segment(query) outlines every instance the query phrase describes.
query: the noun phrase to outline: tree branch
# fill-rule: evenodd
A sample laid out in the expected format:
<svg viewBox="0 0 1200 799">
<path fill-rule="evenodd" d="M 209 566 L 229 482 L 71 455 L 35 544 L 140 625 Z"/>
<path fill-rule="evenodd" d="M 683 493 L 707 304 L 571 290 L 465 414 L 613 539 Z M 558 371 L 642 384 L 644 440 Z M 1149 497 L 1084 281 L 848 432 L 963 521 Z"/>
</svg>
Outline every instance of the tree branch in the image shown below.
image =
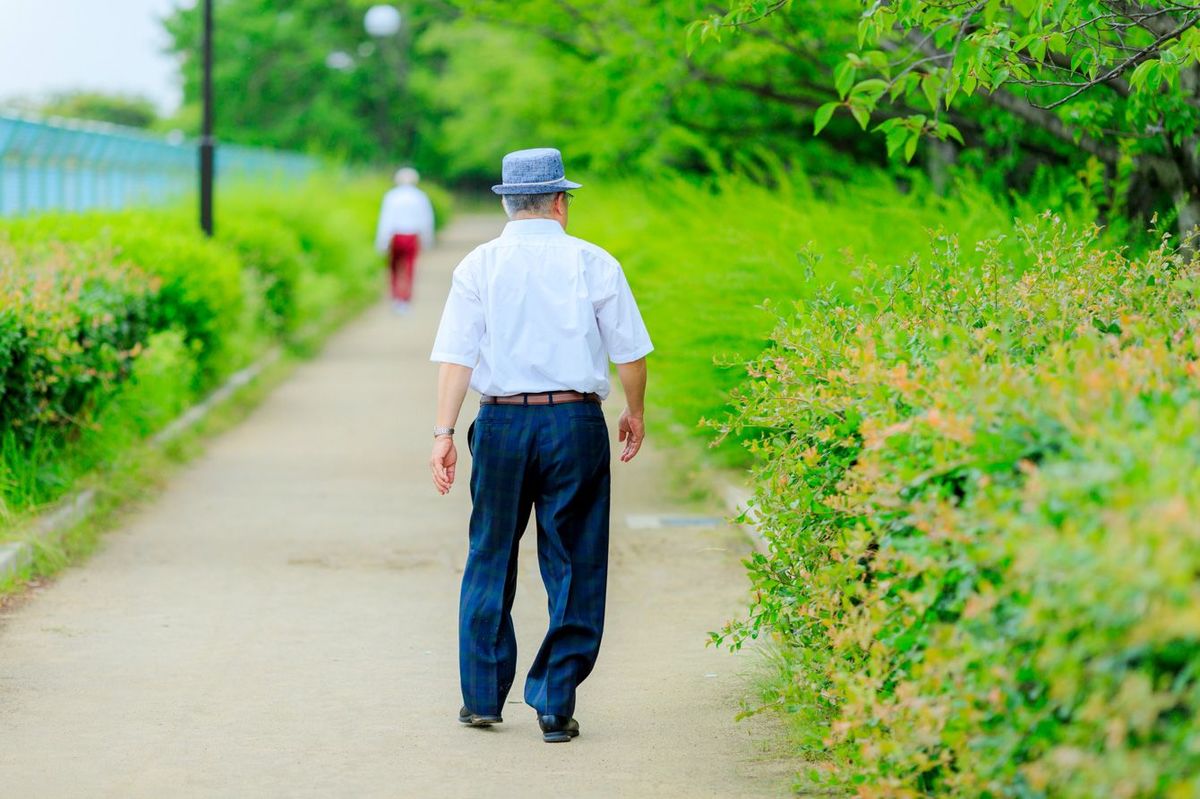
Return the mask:
<svg viewBox="0 0 1200 799">
<path fill-rule="evenodd" d="M 1077 136 L 1075 132 L 1055 114 L 1048 109 L 1036 106 L 1026 99 L 1017 96 L 1003 89 L 999 89 L 982 97 L 1029 124 L 1040 128 L 1061 141 L 1079 149 L 1109 164 L 1115 164 L 1119 158 L 1119 149 L 1087 136 Z M 926 42 L 921 49 L 927 56 L 944 52 Z"/>
<path fill-rule="evenodd" d="M 1184 22 L 1179 26 L 1171 31 L 1160 36 L 1150 45 L 1144 48 L 1134 55 L 1091 80 L 1081 84 L 1073 91 L 1064 97 L 1040 108 L 1047 110 L 1052 110 L 1069 102 L 1096 85 L 1107 82 L 1121 75 L 1130 68 L 1135 67 L 1160 53 L 1160 49 L 1163 44 L 1180 36 L 1189 29 L 1200 23 L 1200 14 Z"/>
<path fill-rule="evenodd" d="M 1116 164 L 1119 159 L 1119 150 L 1115 147 L 1108 145 L 1086 136 L 1079 137 L 1055 114 L 1049 111 L 1032 105 L 1028 101 L 1002 89 L 985 96 L 987 100 L 1011 113 L 1018 118 L 1045 131 L 1061 141 L 1071 145 L 1109 164 Z"/>
<path fill-rule="evenodd" d="M 780 91 L 772 84 L 760 84 L 741 79 L 730 78 L 704 69 L 692 62 L 689 66 L 689 74 L 694 78 L 710 85 L 720 85 L 749 93 L 759 98 L 806 110 L 813 110 L 822 103 L 837 99 L 825 86 L 798 82 L 795 87 L 807 91 L 807 95 L 791 94 Z"/>
<path fill-rule="evenodd" d="M 1079 74 L 1070 68 L 1070 61 L 1064 56 L 1054 53 L 1046 53 L 1051 65 L 1059 74 L 1077 76 Z M 1112 89 L 1119 97 L 1128 98 L 1132 92 L 1126 80 L 1118 76 L 1114 76 L 1100 84 Z M 1050 81 L 1040 80 L 1018 81 L 1025 85 L 1050 86 L 1078 86 L 1080 82 L 1067 80 L 1065 76 L 1063 81 Z M 1023 62 L 1031 66 L 1036 66 L 1042 63 L 1031 58 L 1018 54 Z"/>
<path fill-rule="evenodd" d="M 1170 8 L 1151 10 L 1146 8 L 1139 3 L 1131 2 L 1124 0 L 1101 0 L 1102 4 L 1116 13 L 1127 17 L 1136 25 L 1158 36 L 1166 35 L 1180 24 L 1179 20 L 1172 16 L 1173 12 L 1183 11 L 1188 12 L 1200 11 L 1200 5 L 1188 4 L 1190 5 L 1177 4 Z"/>
</svg>

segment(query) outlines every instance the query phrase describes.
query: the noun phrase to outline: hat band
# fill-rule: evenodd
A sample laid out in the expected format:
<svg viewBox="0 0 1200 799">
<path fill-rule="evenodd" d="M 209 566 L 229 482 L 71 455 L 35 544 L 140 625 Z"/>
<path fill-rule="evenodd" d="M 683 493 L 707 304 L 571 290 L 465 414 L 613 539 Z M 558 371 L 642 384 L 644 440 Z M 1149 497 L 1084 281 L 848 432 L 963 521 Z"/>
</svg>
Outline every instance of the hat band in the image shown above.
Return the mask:
<svg viewBox="0 0 1200 799">
<path fill-rule="evenodd" d="M 551 180 L 531 182 L 513 183 L 507 183 L 501 184 L 507 186 L 530 186 L 547 185 L 560 182 L 565 179 L 565 176 L 557 178 Z"/>
</svg>

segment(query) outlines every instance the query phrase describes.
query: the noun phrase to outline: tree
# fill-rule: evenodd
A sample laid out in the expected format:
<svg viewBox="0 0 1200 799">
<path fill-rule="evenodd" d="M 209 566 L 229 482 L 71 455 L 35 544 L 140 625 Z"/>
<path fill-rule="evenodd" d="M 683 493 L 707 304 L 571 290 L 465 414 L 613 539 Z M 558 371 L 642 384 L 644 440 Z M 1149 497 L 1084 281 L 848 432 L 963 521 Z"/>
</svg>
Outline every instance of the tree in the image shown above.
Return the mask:
<svg viewBox="0 0 1200 799">
<path fill-rule="evenodd" d="M 348 160 L 395 163 L 420 157 L 423 144 L 416 136 L 422 111 L 410 88 L 415 55 L 412 45 L 433 17 L 421 3 L 406 9 L 404 24 L 398 36 L 376 42 L 363 29 L 363 15 L 371 3 L 364 0 L 295 0 L 284 7 L 270 0 L 221 0 L 216 7 L 217 34 L 215 53 L 214 86 L 217 98 L 216 125 L 218 136 L 226 141 L 332 154 Z M 189 106 L 199 103 L 200 83 L 199 46 L 201 21 L 198 6 L 178 9 L 164 21 L 174 51 L 183 61 L 185 103 Z"/>
<path fill-rule="evenodd" d="M 438 176 L 489 181 L 504 151 L 536 143 L 558 142 L 575 164 L 600 169 L 669 167 L 704 172 L 734 165 L 756 168 L 766 161 L 815 161 L 850 176 L 860 160 L 884 160 L 840 122 L 819 142 L 796 136 L 821 104 L 837 99 L 829 78 L 842 50 L 853 45 L 858 0 L 828 0 L 822 13 L 802 20 L 781 17 L 769 20 L 731 47 L 688 55 L 683 30 L 709 0 L 669 0 L 635 3 L 624 0 L 560 0 L 517 5 L 506 0 L 435 0 L 401 5 L 406 20 L 400 39 L 377 44 L 362 31 L 362 16 L 370 0 L 296 0 L 283 11 L 268 0 L 221 0 L 217 6 L 216 87 L 218 136 L 226 141 L 336 154 L 355 162 L 411 161 Z M 193 116 L 200 89 L 198 64 L 199 16 L 195 8 L 176 11 L 165 23 L 184 66 L 185 117 Z M 830 158 L 833 148 L 850 152 L 851 158 Z"/>
<path fill-rule="evenodd" d="M 1200 67 L 1200 4 L 1170 0 L 1073 0 L 864 0 L 857 44 L 835 71 L 834 82 L 839 98 L 817 110 L 813 125 L 818 132 L 842 109 L 865 129 L 882 114 L 874 129 L 884 135 L 889 153 L 901 152 L 911 160 L 922 140 L 962 140 L 959 128 L 947 120 L 947 113 L 978 99 L 1114 170 L 1127 161 L 1132 169 L 1135 210 L 1152 210 L 1155 196 L 1165 193 L 1172 200 L 1181 232 L 1200 224 Z M 718 35 L 723 29 L 751 27 L 791 9 L 794 0 L 736 0 L 729 12 L 696 22 L 691 35 L 700 42 Z M 898 111 L 897 103 L 917 108 Z"/>
<path fill-rule="evenodd" d="M 687 24 L 711 5 L 707 0 L 668 0 L 634 3 L 623 0 L 560 0 L 526 5 L 502 0 L 448 0 L 458 17 L 433 29 L 445 66 L 436 79 L 438 89 L 426 95 L 443 108 L 449 159 L 456 162 L 464 152 L 486 155 L 489 171 L 508 140 L 561 141 L 573 157 L 601 169 L 664 166 L 702 172 L 737 165 L 755 170 L 765 161 L 811 161 L 849 176 L 861 160 L 882 161 L 855 136 L 838 136 L 821 144 L 797 135 L 821 104 L 837 98 L 829 80 L 841 48 L 853 46 L 857 0 L 827 0 L 818 15 L 769 18 L 726 48 L 689 52 L 684 32 Z M 849 152 L 852 158 L 830 158 L 834 148 Z M 838 125 L 835 133 L 849 133 L 849 128 Z"/>
<path fill-rule="evenodd" d="M 153 102 L 145 98 L 134 96 L 84 91 L 58 93 L 42 103 L 33 104 L 33 109 L 42 115 L 98 121 L 137 128 L 149 128 L 158 120 L 158 114 Z"/>
</svg>

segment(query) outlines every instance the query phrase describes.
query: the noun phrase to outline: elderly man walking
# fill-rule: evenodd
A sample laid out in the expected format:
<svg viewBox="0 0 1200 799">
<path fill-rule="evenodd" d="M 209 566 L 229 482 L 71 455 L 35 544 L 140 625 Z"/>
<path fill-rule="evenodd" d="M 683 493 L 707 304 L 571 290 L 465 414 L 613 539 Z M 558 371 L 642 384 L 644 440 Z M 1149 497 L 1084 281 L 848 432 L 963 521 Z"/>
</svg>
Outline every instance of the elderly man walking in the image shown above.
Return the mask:
<svg viewBox="0 0 1200 799">
<path fill-rule="evenodd" d="M 412 299 L 416 262 L 421 249 L 432 247 L 435 221 L 432 205 L 427 195 L 417 187 L 419 175 L 415 169 L 406 167 L 397 171 L 394 179 L 396 186 L 385 195 L 381 205 L 375 243 L 378 251 L 387 256 L 390 273 L 390 286 L 393 309 L 398 313 L 406 312 Z"/>
<path fill-rule="evenodd" d="M 472 452 L 470 543 L 460 598 L 460 675 L 464 703 L 458 721 L 475 727 L 497 724 L 516 673 L 516 642 L 511 614 L 516 587 L 518 544 L 532 511 L 536 520 L 540 569 L 549 599 L 549 628 L 525 681 L 524 698 L 536 711 L 545 742 L 567 742 L 580 733 L 574 715 L 577 687 L 592 671 L 600 646 L 604 618 L 609 534 L 610 452 L 607 428 L 600 404 L 610 391 L 608 361 L 615 362 L 627 403 L 618 423 L 622 462 L 632 460 L 644 440 L 645 357 L 654 349 L 619 263 L 601 248 L 566 234 L 570 191 L 581 186 L 566 179 L 560 152 L 545 148 L 509 153 L 502 162 L 503 184 L 494 187 L 510 219 L 500 237 L 477 248 L 457 266 L 430 360 L 441 363 L 431 465 L 435 487 L 444 495 L 454 483 L 457 458 L 453 431 L 469 386 L 481 394 L 480 410 L 465 439 Z"/>
</svg>

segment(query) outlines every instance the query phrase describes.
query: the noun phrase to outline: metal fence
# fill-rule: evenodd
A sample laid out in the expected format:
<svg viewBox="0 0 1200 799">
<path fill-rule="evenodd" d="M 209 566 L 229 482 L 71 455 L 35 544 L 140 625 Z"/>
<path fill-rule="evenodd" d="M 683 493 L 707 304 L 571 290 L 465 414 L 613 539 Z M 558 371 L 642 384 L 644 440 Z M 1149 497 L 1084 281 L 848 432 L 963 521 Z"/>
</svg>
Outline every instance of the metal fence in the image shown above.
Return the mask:
<svg viewBox="0 0 1200 799">
<path fill-rule="evenodd" d="M 102 123 L 67 120 L 36 120 L 20 116 L 0 115 L 0 217 L 47 211 L 67 211 L 152 205 L 188 195 L 196 186 L 198 165 L 196 144 L 183 139 L 157 136 Z M 224 179 L 259 183 L 288 182 L 306 177 L 315 167 L 315 160 L 298 154 L 222 144 L 217 151 L 217 174 Z"/>
</svg>

